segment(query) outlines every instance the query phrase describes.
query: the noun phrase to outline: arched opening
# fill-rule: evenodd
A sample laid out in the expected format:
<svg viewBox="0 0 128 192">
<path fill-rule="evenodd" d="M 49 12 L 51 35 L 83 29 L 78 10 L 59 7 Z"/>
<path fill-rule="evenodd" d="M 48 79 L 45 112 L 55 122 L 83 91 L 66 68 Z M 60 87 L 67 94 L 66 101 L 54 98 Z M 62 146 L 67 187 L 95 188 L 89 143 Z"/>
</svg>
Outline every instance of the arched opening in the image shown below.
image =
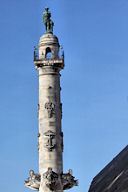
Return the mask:
<svg viewBox="0 0 128 192">
<path fill-rule="evenodd" d="M 52 58 L 51 48 L 50 50 L 49 46 L 47 49 L 46 47 L 46 58 L 48 59 Z"/>
</svg>

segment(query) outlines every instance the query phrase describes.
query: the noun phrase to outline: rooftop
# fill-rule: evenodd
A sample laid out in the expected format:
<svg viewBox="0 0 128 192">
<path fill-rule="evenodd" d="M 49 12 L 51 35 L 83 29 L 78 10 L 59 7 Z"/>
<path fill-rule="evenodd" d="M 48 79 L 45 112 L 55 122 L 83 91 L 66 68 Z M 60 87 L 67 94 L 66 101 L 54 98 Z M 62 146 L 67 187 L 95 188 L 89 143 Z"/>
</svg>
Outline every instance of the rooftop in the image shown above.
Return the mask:
<svg viewBox="0 0 128 192">
<path fill-rule="evenodd" d="M 89 192 L 128 192 L 128 144 L 110 163 L 94 178 L 92 182 L 90 187 Z"/>
</svg>

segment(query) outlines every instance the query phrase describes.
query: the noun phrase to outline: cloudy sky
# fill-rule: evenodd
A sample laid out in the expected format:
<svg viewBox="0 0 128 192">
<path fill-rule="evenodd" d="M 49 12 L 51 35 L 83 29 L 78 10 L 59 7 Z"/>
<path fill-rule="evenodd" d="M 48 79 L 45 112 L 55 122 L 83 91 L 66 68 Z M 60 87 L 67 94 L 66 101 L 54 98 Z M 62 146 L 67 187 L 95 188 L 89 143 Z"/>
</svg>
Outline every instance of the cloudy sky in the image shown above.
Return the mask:
<svg viewBox="0 0 128 192">
<path fill-rule="evenodd" d="M 42 21 L 42 14 L 45 7 L 49 6 L 52 13 L 52 19 L 55 23 L 54 30 L 54 34 L 58 36 L 60 42 L 63 46 L 65 51 L 65 69 L 61 73 L 61 85 L 62 89 L 61 98 L 63 105 L 63 119 L 62 124 L 64 135 L 64 172 L 71 168 L 75 177 L 79 179 L 79 187 L 74 187 L 70 192 L 87 192 L 90 184 L 94 176 L 122 150 L 128 143 L 128 0 L 21 0 L 5 0 L 1 1 L 0 12 L 0 49 L 1 61 L 0 67 L 1 71 L 0 80 L 0 127 L 1 131 L 0 138 L 0 175 L 1 173 L 0 190 L 3 192 L 30 192 L 29 188 L 24 188 L 24 181 L 29 175 L 29 170 L 32 169 L 38 173 L 38 155 L 37 146 L 38 124 L 37 114 L 38 96 L 38 73 L 35 69 L 33 62 L 33 49 L 34 45 L 38 46 L 39 38 L 44 34 L 44 27 Z"/>
</svg>

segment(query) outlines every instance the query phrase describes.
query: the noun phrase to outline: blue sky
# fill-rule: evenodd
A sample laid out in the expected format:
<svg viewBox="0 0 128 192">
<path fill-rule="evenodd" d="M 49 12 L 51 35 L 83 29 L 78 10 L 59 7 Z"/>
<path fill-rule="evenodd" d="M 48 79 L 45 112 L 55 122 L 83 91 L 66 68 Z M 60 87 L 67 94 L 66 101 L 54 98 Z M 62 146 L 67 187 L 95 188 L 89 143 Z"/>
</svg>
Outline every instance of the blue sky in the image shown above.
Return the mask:
<svg viewBox="0 0 128 192">
<path fill-rule="evenodd" d="M 55 23 L 54 30 L 54 34 L 58 36 L 60 42 L 63 46 L 65 51 L 65 69 L 61 73 L 61 81 L 62 93 L 61 97 L 63 105 L 63 119 L 62 123 L 64 135 L 64 172 L 68 171 L 72 167 L 74 176 L 79 179 L 79 187 L 74 187 L 71 192 L 78 192 L 88 191 L 89 186 L 94 176 L 116 155 L 127 145 L 128 141 L 128 0 L 61 0 L 21 0 L 5 0 L 1 1 L 0 22 L 1 26 L 0 33 L 0 45 L 1 65 L 0 86 L 1 90 L 0 99 L 0 125 L 1 129 L 0 140 L 0 151 L 1 155 L 0 162 L 1 177 L 0 188 L 2 192 L 27 192 L 32 191 L 23 187 L 24 180 L 28 177 L 30 168 L 38 172 L 38 156 L 37 145 L 38 123 L 37 115 L 38 95 L 38 72 L 35 70 L 33 62 L 33 47 L 38 45 L 39 38 L 44 32 L 44 27 L 42 21 L 42 14 L 45 6 L 49 6 L 52 13 L 52 19 Z"/>
</svg>

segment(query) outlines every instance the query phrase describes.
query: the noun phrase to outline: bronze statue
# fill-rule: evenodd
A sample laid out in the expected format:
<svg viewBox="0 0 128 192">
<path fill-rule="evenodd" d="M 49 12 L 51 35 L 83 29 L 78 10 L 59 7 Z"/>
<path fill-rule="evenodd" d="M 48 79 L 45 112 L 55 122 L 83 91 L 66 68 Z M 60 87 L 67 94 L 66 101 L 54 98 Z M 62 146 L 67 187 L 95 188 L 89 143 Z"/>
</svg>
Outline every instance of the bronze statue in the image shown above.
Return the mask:
<svg viewBox="0 0 128 192">
<path fill-rule="evenodd" d="M 53 33 L 53 28 L 54 24 L 52 20 L 50 19 L 51 15 L 51 14 L 52 13 L 48 12 L 49 8 L 45 8 L 46 11 L 43 13 L 43 21 L 45 26 L 46 32 L 47 33 Z"/>
</svg>

